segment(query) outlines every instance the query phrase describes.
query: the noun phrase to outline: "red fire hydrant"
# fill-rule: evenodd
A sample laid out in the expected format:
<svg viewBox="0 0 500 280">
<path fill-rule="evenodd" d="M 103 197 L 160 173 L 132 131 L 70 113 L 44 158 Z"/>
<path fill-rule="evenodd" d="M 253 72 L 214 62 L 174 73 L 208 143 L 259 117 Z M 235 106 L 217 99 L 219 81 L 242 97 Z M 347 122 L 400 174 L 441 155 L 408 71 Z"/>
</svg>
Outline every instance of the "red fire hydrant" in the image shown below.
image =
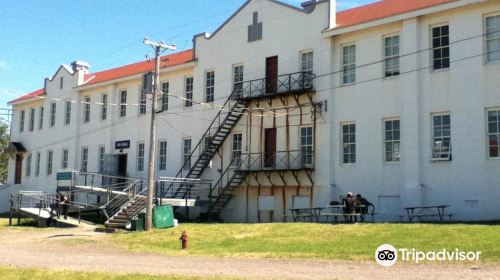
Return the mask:
<svg viewBox="0 0 500 280">
<path fill-rule="evenodd" d="M 187 249 L 188 245 L 188 236 L 186 231 L 184 230 L 180 238 L 178 239 L 181 240 L 182 247 L 183 251 L 185 249 Z"/>
</svg>

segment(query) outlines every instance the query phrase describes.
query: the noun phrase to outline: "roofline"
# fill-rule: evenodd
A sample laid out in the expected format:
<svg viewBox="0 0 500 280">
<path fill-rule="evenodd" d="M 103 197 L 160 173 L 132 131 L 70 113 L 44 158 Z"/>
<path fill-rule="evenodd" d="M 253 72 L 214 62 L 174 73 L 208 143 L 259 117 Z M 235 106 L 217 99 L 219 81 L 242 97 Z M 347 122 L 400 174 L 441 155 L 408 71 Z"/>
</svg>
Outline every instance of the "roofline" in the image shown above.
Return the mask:
<svg viewBox="0 0 500 280">
<path fill-rule="evenodd" d="M 470 5 L 480 3 L 486 2 L 489 0 L 453 0 L 453 2 L 445 3 L 425 8 L 420 9 L 413 11 L 382 18 L 343 27 L 335 27 L 335 28 L 323 31 L 323 37 L 330 37 L 335 36 L 367 29 L 394 22 L 408 19 L 429 14 L 443 11 L 453 9 L 459 8 Z"/>
<path fill-rule="evenodd" d="M 46 96 L 46 93 L 43 94 L 34 96 L 33 96 L 29 98 L 17 101 L 11 101 L 7 102 L 7 105 L 11 105 L 12 106 L 17 105 L 15 106 L 20 105 L 31 102 L 44 99 L 45 98 L 40 96 Z"/>
<path fill-rule="evenodd" d="M 122 82 L 128 81 L 136 79 L 141 78 L 144 73 L 147 73 L 145 72 L 142 72 L 134 74 L 117 78 L 104 81 L 93 84 L 87 85 L 84 84 L 74 88 L 78 91 L 93 89 Z M 184 69 L 194 67 L 196 63 L 194 62 L 196 61 L 189 61 L 184 63 L 168 67 L 162 68 L 160 70 L 160 74 L 163 73 L 167 73 Z"/>
</svg>

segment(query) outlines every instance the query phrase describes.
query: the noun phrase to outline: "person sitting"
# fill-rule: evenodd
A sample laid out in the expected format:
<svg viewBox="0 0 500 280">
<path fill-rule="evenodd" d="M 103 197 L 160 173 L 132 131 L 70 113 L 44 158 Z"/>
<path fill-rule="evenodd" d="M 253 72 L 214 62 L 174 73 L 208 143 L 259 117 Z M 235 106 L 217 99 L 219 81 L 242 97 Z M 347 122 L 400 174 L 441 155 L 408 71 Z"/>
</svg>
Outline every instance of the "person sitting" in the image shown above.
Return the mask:
<svg viewBox="0 0 500 280">
<path fill-rule="evenodd" d="M 356 212 L 356 208 L 358 204 L 357 200 L 356 199 L 353 195 L 352 192 L 348 192 L 347 195 L 348 196 L 344 199 L 345 203 L 345 209 L 344 213 L 346 214 L 346 221 L 353 223 L 353 222 L 357 222 Z"/>
</svg>

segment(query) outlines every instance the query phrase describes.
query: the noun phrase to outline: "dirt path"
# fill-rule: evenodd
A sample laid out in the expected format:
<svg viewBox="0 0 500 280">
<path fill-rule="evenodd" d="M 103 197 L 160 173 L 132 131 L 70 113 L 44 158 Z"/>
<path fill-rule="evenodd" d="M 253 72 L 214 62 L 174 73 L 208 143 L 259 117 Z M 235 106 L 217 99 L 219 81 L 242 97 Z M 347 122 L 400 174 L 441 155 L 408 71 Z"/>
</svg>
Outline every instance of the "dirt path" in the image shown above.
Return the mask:
<svg viewBox="0 0 500 280">
<path fill-rule="evenodd" d="M 418 265 L 406 264 L 398 264 L 390 268 L 379 267 L 374 261 L 366 263 L 310 260 L 245 259 L 233 258 L 178 256 L 168 256 L 144 253 L 134 253 L 123 251 L 112 245 L 103 234 L 96 233 L 88 229 L 70 229 L 29 231 L 7 230 L 0 231 L 0 265 L 82 271 L 102 271 L 122 273 L 165 274 L 185 275 L 201 277 L 216 276 L 235 277 L 253 279 L 408 279 L 500 279 L 500 265 L 494 264 L 467 265 L 433 264 Z"/>
</svg>

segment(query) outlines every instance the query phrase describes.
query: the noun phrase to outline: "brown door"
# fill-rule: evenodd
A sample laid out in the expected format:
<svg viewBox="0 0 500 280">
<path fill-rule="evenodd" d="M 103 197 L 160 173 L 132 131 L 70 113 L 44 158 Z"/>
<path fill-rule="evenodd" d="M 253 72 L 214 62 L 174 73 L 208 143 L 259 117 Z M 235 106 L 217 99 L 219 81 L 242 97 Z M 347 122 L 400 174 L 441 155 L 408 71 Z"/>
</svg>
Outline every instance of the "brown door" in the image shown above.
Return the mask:
<svg viewBox="0 0 500 280">
<path fill-rule="evenodd" d="M 270 57 L 266 58 L 266 93 L 269 94 L 275 93 L 277 92 L 278 72 L 278 56 L 272 56 L 274 57 Z"/>
<path fill-rule="evenodd" d="M 264 167 L 271 168 L 275 167 L 276 149 L 276 128 L 268 128 L 270 129 L 265 129 L 265 137 L 264 158 Z"/>
<path fill-rule="evenodd" d="M 23 159 L 21 155 L 16 155 L 15 172 L 14 184 L 21 184 L 22 172 L 22 163 Z"/>
</svg>

